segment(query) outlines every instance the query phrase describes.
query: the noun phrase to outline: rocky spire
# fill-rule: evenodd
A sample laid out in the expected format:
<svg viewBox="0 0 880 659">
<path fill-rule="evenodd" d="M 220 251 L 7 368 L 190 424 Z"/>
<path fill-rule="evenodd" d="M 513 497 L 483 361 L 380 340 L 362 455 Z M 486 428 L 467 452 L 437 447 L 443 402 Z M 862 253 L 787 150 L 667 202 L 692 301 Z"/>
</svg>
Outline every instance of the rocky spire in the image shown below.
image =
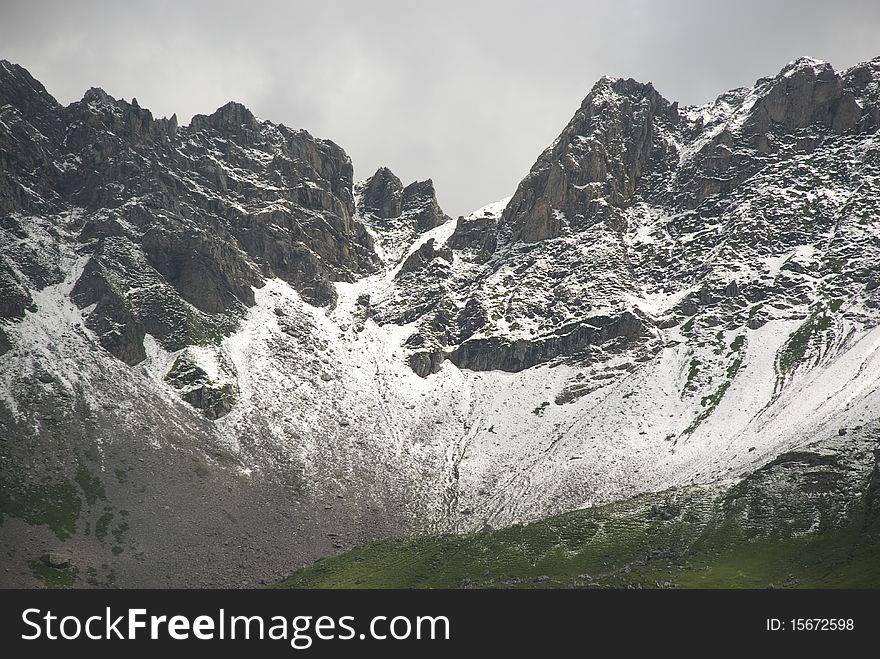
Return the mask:
<svg viewBox="0 0 880 659">
<path fill-rule="evenodd" d="M 197 131 L 206 128 L 212 128 L 224 132 L 238 133 L 244 130 L 256 131 L 259 127 L 258 121 L 247 107 L 238 102 L 230 101 L 208 116 L 198 114 L 193 116 L 190 127 Z"/>
<path fill-rule="evenodd" d="M 842 76 L 826 62 L 802 56 L 783 68 L 777 76 L 760 80 L 756 83 L 755 92 L 758 97 L 753 106 L 746 125 L 747 129 L 756 133 L 764 133 L 772 128 L 791 132 L 813 124 L 820 124 L 840 133 L 846 132 L 856 127 L 861 118 L 861 110 L 853 93 L 846 90 Z"/>
<path fill-rule="evenodd" d="M 10 105 L 18 110 L 25 119 L 44 133 L 52 133 L 57 123 L 56 113 L 61 108 L 57 101 L 45 88 L 40 82 L 33 78 L 27 70 L 6 60 L 0 60 L 0 107 Z"/>
<path fill-rule="evenodd" d="M 378 169 L 375 173 L 362 184 L 359 211 L 363 214 L 385 219 L 395 218 L 400 216 L 402 208 L 403 186 L 399 178 L 389 169 L 383 166 Z"/>
<path fill-rule="evenodd" d="M 409 227 L 421 234 L 451 219 L 442 210 L 437 200 L 436 191 L 432 180 L 415 181 L 404 187 L 398 177 L 386 167 L 380 167 L 375 174 L 359 185 L 360 194 L 359 211 L 363 216 L 383 220 L 395 220 L 394 225 L 401 227 Z"/>
<path fill-rule="evenodd" d="M 512 241 L 535 242 L 560 235 L 565 222 L 584 224 L 602 208 L 596 201 L 601 198 L 614 206 L 623 206 L 631 199 L 637 183 L 656 149 L 665 147 L 655 139 L 655 122 L 674 123 L 678 121 L 677 106 L 666 101 L 651 85 L 632 80 L 603 77 L 595 85 L 577 112 L 554 143 L 539 158 L 519 187 L 505 210 L 501 224 L 509 233 Z"/>
</svg>

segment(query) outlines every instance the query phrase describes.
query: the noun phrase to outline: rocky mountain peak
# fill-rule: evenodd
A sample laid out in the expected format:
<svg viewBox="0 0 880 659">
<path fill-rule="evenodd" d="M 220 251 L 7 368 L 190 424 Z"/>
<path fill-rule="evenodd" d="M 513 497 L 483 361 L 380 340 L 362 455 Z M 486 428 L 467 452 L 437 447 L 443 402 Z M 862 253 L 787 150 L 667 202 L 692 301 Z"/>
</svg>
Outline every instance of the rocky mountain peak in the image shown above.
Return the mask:
<svg viewBox="0 0 880 659">
<path fill-rule="evenodd" d="M 359 185 L 360 199 L 358 211 L 365 215 L 369 215 L 376 218 L 387 219 L 399 217 L 402 210 L 403 185 L 399 178 L 387 167 L 382 166 L 374 174 Z"/>
<path fill-rule="evenodd" d="M 0 59 L 0 101 L 4 105 L 8 103 L 17 106 L 37 102 L 48 105 L 57 106 L 57 102 L 41 83 L 37 80 L 23 67 L 4 59 Z"/>
<path fill-rule="evenodd" d="M 6 105 L 20 113 L 22 117 L 31 123 L 40 130 L 50 134 L 55 128 L 55 123 L 52 116 L 60 107 L 57 101 L 45 88 L 40 82 L 33 78 L 25 68 L 5 60 L 0 60 L 0 112 Z"/>
<path fill-rule="evenodd" d="M 179 350 L 187 345 L 216 342 L 236 325 L 265 279 L 277 277 L 294 286 L 306 301 L 318 305 L 332 304 L 336 295 L 333 281 L 354 279 L 355 274 L 374 270 L 377 259 L 365 227 L 354 219 L 351 160 L 339 146 L 306 133 L 259 121 L 241 103 L 228 103 L 209 116 L 198 115 L 182 136 L 175 119 L 156 119 L 146 107 L 113 98 L 98 87 L 88 90 L 82 100 L 63 108 L 48 98 L 37 111 L 31 109 L 43 88 L 21 69 L 4 65 L 0 93 L 10 100 L 0 137 L 3 155 L 0 177 L 0 211 L 13 214 L 0 230 L 23 251 L 28 267 L 3 268 L 3 287 L 13 291 L 35 289 L 59 278 L 58 254 L 43 254 L 38 241 L 20 238 L 44 230 L 43 222 L 56 223 L 60 250 L 76 248 L 85 261 L 70 288 L 70 300 L 80 308 L 91 308 L 84 320 L 104 349 L 128 364 L 139 364 L 146 356 L 144 341 L 148 334 L 166 349 Z M 31 299 L 22 295 L 7 316 L 15 318 Z M 40 133 L 42 123 L 58 128 Z"/>
<path fill-rule="evenodd" d="M 398 259 L 416 236 L 451 220 L 440 208 L 433 180 L 415 181 L 404 187 L 399 178 L 387 167 L 380 167 L 375 174 L 356 186 L 357 208 L 362 218 L 380 237 L 382 249 L 391 260 Z"/>
<path fill-rule="evenodd" d="M 785 131 L 795 131 L 813 124 L 819 124 L 841 133 L 851 130 L 857 126 L 861 117 L 861 109 L 852 93 L 846 90 L 842 76 L 828 63 L 811 58 L 803 57 L 788 63 L 775 78 L 759 80 L 755 86 L 756 99 L 751 110 L 746 124 L 747 128 L 758 133 L 763 133 L 775 127 Z"/>
<path fill-rule="evenodd" d="M 84 94 L 81 100 L 81 103 L 89 105 L 99 105 L 116 106 L 117 102 L 115 98 L 110 95 L 103 89 L 96 87 L 90 87 Z"/>
<path fill-rule="evenodd" d="M 244 131 L 259 131 L 259 122 L 247 107 L 237 101 L 230 101 L 219 108 L 213 113 L 207 116 L 198 114 L 192 117 L 190 128 L 197 131 L 208 127 L 223 132 L 238 133 Z"/>
<path fill-rule="evenodd" d="M 667 106 L 671 105 L 656 90 L 651 82 L 644 83 L 631 78 L 620 78 L 608 76 L 602 76 L 593 86 L 580 105 L 582 110 L 589 107 L 600 109 L 604 105 L 618 103 L 625 98 L 633 102 L 638 103 L 647 98 L 657 105 Z"/>
<path fill-rule="evenodd" d="M 674 125 L 678 120 L 677 105 L 668 103 L 652 86 L 629 79 L 603 77 L 594 86 L 577 112 L 554 143 L 544 152 L 518 187 L 502 217 L 502 227 L 509 229 L 511 242 L 536 242 L 561 235 L 565 226 L 582 227 L 590 224 L 597 214 L 602 214 L 606 202 L 614 207 L 622 207 L 631 201 L 638 181 L 657 150 L 663 158 L 668 144 L 657 139 L 657 125 Z"/>
<path fill-rule="evenodd" d="M 434 184 L 431 178 L 423 181 L 415 181 L 405 187 L 402 194 L 402 214 L 410 222 L 414 224 L 417 232 L 422 233 L 441 225 L 451 219 L 442 210 L 439 205 Z"/>
</svg>

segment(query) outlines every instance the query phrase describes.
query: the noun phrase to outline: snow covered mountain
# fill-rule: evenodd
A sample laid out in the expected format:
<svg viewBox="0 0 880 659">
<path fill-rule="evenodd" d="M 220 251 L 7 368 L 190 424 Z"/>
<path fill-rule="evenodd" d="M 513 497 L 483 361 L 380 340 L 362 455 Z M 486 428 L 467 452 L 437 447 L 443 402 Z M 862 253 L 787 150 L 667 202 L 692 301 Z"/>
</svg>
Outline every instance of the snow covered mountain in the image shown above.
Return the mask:
<svg viewBox="0 0 880 659">
<path fill-rule="evenodd" d="M 508 524 L 681 485 L 733 481 L 784 454 L 826 436 L 861 436 L 880 413 L 880 58 L 840 72 L 823 62 L 802 58 L 748 89 L 732 90 L 706 106 L 679 108 L 646 83 L 603 77 L 510 197 L 453 221 L 442 212 L 431 180 L 404 185 L 388 168 L 355 185 L 351 161 L 335 143 L 259 119 L 235 102 L 183 126 L 95 89 L 65 108 L 20 66 L 0 62 L 0 548 L 9 561 L 3 585 L 30 585 L 40 554 L 61 544 L 72 552 L 78 583 L 97 585 L 252 585 L 325 555 L 379 537 L 428 531 L 463 531 Z"/>
</svg>

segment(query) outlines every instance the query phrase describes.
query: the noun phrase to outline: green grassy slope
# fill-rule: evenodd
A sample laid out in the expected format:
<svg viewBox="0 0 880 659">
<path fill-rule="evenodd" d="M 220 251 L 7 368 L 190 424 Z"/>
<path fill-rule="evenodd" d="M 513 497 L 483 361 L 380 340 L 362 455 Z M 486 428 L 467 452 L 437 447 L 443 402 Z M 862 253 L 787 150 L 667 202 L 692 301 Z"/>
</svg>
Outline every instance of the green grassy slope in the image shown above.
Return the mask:
<svg viewBox="0 0 880 659">
<path fill-rule="evenodd" d="M 291 575 L 275 587 L 302 588 L 605 587 L 763 588 L 768 587 L 880 587 L 880 519 L 878 497 L 877 439 L 836 446 L 834 451 L 792 453 L 781 457 L 735 485 L 672 490 L 495 531 L 461 535 L 429 536 L 376 542 L 318 562 Z"/>
</svg>

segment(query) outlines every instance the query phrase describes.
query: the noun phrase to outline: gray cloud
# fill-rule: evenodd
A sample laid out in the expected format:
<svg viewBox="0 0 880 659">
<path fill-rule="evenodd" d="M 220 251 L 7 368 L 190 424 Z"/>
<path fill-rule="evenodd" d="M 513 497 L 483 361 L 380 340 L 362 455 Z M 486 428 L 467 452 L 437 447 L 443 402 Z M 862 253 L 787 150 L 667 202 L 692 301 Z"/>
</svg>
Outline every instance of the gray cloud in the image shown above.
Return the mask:
<svg viewBox="0 0 880 659">
<path fill-rule="evenodd" d="M 384 163 L 405 180 L 433 177 L 446 212 L 456 215 L 510 194 L 544 147 L 551 142 L 594 83 L 603 74 L 650 80 L 665 97 L 687 104 L 707 102 L 728 88 L 750 84 L 802 54 L 822 58 L 841 69 L 880 54 L 880 4 L 873 0 L 842 2 L 746 0 L 715 2 L 689 0 L 590 2 L 371 1 L 365 2 L 156 1 L 148 3 L 4 0 L 0 9 L 0 56 L 26 66 L 62 103 L 77 100 L 89 86 L 100 86 L 116 97 L 133 98 L 159 116 L 175 113 L 185 123 L 194 113 L 207 113 L 231 99 L 242 101 L 259 116 L 338 141 L 352 157 L 358 177 L 365 177 Z"/>
</svg>

